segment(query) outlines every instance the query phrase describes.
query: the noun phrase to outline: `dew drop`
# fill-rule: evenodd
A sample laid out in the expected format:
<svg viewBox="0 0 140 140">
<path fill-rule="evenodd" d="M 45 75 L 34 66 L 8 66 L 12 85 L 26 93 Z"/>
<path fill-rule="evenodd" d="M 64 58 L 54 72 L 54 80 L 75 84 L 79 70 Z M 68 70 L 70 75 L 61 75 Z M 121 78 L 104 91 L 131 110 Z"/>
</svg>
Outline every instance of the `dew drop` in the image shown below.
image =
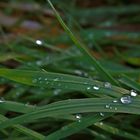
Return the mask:
<svg viewBox="0 0 140 140">
<path fill-rule="evenodd" d="M 36 65 L 41 66 L 42 64 L 42 62 L 40 61 L 36 61 Z"/>
<path fill-rule="evenodd" d="M 61 89 L 55 89 L 53 93 L 55 94 L 53 95 L 58 95 L 61 91 Z"/>
<path fill-rule="evenodd" d="M 103 125 L 103 122 L 98 123 L 101 125 Z"/>
<path fill-rule="evenodd" d="M 76 114 L 75 118 L 79 121 L 77 122 L 81 122 L 81 116 L 82 118 L 81 114 Z"/>
<path fill-rule="evenodd" d="M 60 78 L 55 78 L 54 81 L 58 81 L 59 79 Z"/>
<path fill-rule="evenodd" d="M 113 103 L 117 103 L 118 102 L 115 98 L 115 100 L 113 100 Z"/>
<path fill-rule="evenodd" d="M 99 90 L 99 87 L 97 86 L 93 86 L 93 89 L 98 90 Z"/>
<path fill-rule="evenodd" d="M 105 82 L 104 85 L 105 88 L 111 88 L 112 87 L 111 83 L 107 82 Z"/>
<path fill-rule="evenodd" d="M 1 99 L 0 98 L 0 103 L 3 103 L 5 101 Z"/>
<path fill-rule="evenodd" d="M 87 90 L 90 90 L 91 88 L 92 87 L 87 87 Z"/>
<path fill-rule="evenodd" d="M 131 89 L 130 94 L 131 96 L 136 97 L 137 95 L 136 91 L 132 90 Z"/>
<path fill-rule="evenodd" d="M 116 108 L 115 106 L 115 110 L 118 110 L 117 106 Z"/>
<path fill-rule="evenodd" d="M 100 116 L 104 116 L 104 113 L 100 112 Z"/>
<path fill-rule="evenodd" d="M 35 43 L 40 46 L 41 45 L 43 44 L 41 40 L 36 40 Z"/>
<path fill-rule="evenodd" d="M 108 104 L 104 106 L 106 107 L 104 108 L 110 108 L 110 104 Z"/>
<path fill-rule="evenodd" d="M 45 78 L 45 82 L 46 81 L 49 79 Z"/>
<path fill-rule="evenodd" d="M 36 83 L 37 81 L 37 79 L 33 79 L 32 82 L 32 83 Z"/>
<path fill-rule="evenodd" d="M 131 96 L 127 95 L 122 97 L 121 96 L 120 100 L 122 104 L 130 104 L 132 101 Z"/>
</svg>

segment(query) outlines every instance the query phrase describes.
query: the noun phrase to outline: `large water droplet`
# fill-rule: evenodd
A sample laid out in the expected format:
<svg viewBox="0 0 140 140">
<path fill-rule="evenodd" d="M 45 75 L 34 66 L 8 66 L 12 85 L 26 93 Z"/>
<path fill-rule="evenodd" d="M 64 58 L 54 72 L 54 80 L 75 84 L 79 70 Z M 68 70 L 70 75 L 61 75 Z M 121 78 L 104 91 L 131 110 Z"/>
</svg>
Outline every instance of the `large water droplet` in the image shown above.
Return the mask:
<svg viewBox="0 0 140 140">
<path fill-rule="evenodd" d="M 105 88 L 111 88 L 112 87 L 111 83 L 107 82 L 105 82 L 104 85 Z"/>
<path fill-rule="evenodd" d="M 131 96 L 127 95 L 124 96 L 120 98 L 121 103 L 126 104 L 130 104 L 132 101 Z"/>
<path fill-rule="evenodd" d="M 130 95 L 134 97 L 138 95 L 137 94 L 136 91 L 132 90 L 130 91 Z"/>
<path fill-rule="evenodd" d="M 98 90 L 99 90 L 99 87 L 97 86 L 93 86 L 93 89 Z"/>
</svg>

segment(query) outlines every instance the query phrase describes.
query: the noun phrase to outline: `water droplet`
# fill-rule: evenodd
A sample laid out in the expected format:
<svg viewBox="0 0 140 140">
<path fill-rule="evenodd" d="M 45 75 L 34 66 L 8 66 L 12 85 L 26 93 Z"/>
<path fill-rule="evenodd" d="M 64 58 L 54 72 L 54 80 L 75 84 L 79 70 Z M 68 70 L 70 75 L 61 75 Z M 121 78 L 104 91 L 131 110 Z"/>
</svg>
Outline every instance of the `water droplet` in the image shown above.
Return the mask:
<svg viewBox="0 0 140 140">
<path fill-rule="evenodd" d="M 3 103 L 5 101 L 1 99 L 0 98 L 0 103 Z"/>
<path fill-rule="evenodd" d="M 33 79 L 32 82 L 32 83 L 36 83 L 37 81 L 37 79 Z"/>
<path fill-rule="evenodd" d="M 61 89 L 58 89 L 54 90 L 54 95 L 58 95 L 61 91 Z"/>
<path fill-rule="evenodd" d="M 81 122 L 81 116 L 82 118 L 81 114 L 76 114 L 75 118 L 79 121 L 77 122 Z"/>
<path fill-rule="evenodd" d="M 39 77 L 38 80 L 41 80 L 43 78 Z"/>
<path fill-rule="evenodd" d="M 43 44 L 41 40 L 37 40 L 35 41 L 38 46 L 39 44 L 39 46 Z"/>
<path fill-rule="evenodd" d="M 45 78 L 45 82 L 46 81 L 49 79 Z"/>
<path fill-rule="evenodd" d="M 118 110 L 117 106 L 116 108 L 115 106 L 115 110 Z"/>
<path fill-rule="evenodd" d="M 92 87 L 87 87 L 87 90 L 90 90 L 91 88 Z"/>
<path fill-rule="evenodd" d="M 136 91 L 132 90 L 131 89 L 130 94 L 131 96 L 136 97 L 137 95 Z"/>
<path fill-rule="evenodd" d="M 39 67 L 40 66 L 42 65 L 42 61 L 36 61 L 36 63 Z"/>
<path fill-rule="evenodd" d="M 98 123 L 101 125 L 103 125 L 103 122 Z"/>
<path fill-rule="evenodd" d="M 104 85 L 105 88 L 111 88 L 112 87 L 111 83 L 107 82 L 105 82 Z"/>
<path fill-rule="evenodd" d="M 108 104 L 104 106 L 106 107 L 104 108 L 110 108 L 110 104 Z"/>
<path fill-rule="evenodd" d="M 115 98 L 115 100 L 113 100 L 113 103 L 117 103 L 118 102 Z"/>
<path fill-rule="evenodd" d="M 58 81 L 59 79 L 60 78 L 55 78 L 54 81 Z"/>
<path fill-rule="evenodd" d="M 99 87 L 97 86 L 93 86 L 93 89 L 98 90 L 99 90 Z"/>
<path fill-rule="evenodd" d="M 131 96 L 127 95 L 124 96 L 120 98 L 121 103 L 126 104 L 130 104 L 132 101 Z"/>
<path fill-rule="evenodd" d="M 104 116 L 105 115 L 101 112 L 100 111 L 100 116 Z"/>
<path fill-rule="evenodd" d="M 28 101 L 25 105 L 25 106 L 29 106 L 30 104 Z"/>
</svg>

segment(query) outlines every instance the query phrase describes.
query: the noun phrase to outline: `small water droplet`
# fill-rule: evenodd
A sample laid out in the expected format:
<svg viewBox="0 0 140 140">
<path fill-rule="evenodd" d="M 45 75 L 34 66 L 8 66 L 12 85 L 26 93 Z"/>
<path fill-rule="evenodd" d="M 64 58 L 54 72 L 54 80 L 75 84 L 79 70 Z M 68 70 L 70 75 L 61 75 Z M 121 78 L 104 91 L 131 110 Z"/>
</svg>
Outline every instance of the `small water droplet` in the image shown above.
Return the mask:
<svg viewBox="0 0 140 140">
<path fill-rule="evenodd" d="M 120 98 L 121 103 L 126 104 L 130 104 L 132 101 L 131 96 L 127 95 L 124 96 Z"/>
<path fill-rule="evenodd" d="M 42 61 L 36 61 L 36 65 L 41 66 L 42 65 Z"/>
<path fill-rule="evenodd" d="M 54 81 L 58 81 L 59 79 L 60 78 L 55 78 Z"/>
<path fill-rule="evenodd" d="M 137 95 L 136 91 L 132 90 L 131 89 L 130 94 L 131 96 L 136 97 Z"/>
<path fill-rule="evenodd" d="M 3 103 L 5 101 L 1 99 L 0 98 L 0 103 Z"/>
<path fill-rule="evenodd" d="M 93 89 L 98 90 L 99 90 L 99 87 L 97 86 L 93 86 Z"/>
<path fill-rule="evenodd" d="M 104 106 L 106 107 L 104 108 L 110 108 L 110 104 L 108 104 Z"/>
<path fill-rule="evenodd" d="M 45 78 L 45 82 L 46 81 L 49 79 Z"/>
<path fill-rule="evenodd" d="M 115 100 L 113 100 L 113 103 L 117 103 L 118 102 L 115 98 Z"/>
<path fill-rule="evenodd" d="M 92 87 L 87 87 L 87 90 L 90 90 L 91 88 Z"/>
<path fill-rule="evenodd" d="M 104 113 L 100 112 L 100 116 L 105 116 Z"/>
<path fill-rule="evenodd" d="M 112 87 L 111 83 L 107 82 L 105 82 L 104 85 L 105 88 L 111 88 Z"/>
<path fill-rule="evenodd" d="M 115 106 L 115 110 L 118 110 L 117 106 L 116 108 Z"/>
<path fill-rule="evenodd" d="M 101 125 L 103 125 L 103 122 L 98 123 Z"/>
<path fill-rule="evenodd" d="M 36 83 L 37 81 L 37 79 L 33 79 L 32 82 L 32 83 Z"/>
<path fill-rule="evenodd" d="M 39 77 L 38 80 L 41 80 L 43 78 Z"/>
<path fill-rule="evenodd" d="M 54 95 L 58 95 L 61 91 L 61 89 L 58 89 L 54 90 Z"/>
<path fill-rule="evenodd" d="M 36 40 L 35 43 L 40 46 L 41 45 L 43 44 L 41 40 Z"/>
<path fill-rule="evenodd" d="M 79 121 L 77 122 L 81 122 L 81 116 L 82 118 L 81 114 L 76 114 L 75 118 Z"/>
</svg>

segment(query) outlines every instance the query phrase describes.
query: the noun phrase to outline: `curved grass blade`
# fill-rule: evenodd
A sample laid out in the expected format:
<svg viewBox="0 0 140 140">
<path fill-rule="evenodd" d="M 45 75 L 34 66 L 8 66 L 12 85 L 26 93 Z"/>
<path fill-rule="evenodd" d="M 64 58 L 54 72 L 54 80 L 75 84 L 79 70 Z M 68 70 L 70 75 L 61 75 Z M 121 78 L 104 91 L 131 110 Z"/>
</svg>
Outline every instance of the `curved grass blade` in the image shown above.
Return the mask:
<svg viewBox="0 0 140 140">
<path fill-rule="evenodd" d="M 44 139 L 48 140 L 59 140 L 63 138 L 67 137 L 80 131 L 86 128 L 86 127 L 90 127 L 89 126 L 94 124 L 95 122 L 100 121 L 103 119 L 104 119 L 110 116 L 110 113 L 108 116 L 106 112 L 106 117 L 103 117 L 98 114 L 92 115 L 92 116 L 81 119 L 80 122 L 76 121 L 78 122 L 74 122 L 68 125 L 61 128 L 60 130 L 56 131 L 53 133 L 49 135 Z"/>
<path fill-rule="evenodd" d="M 139 137 L 135 136 L 135 135 L 125 131 L 112 126 L 102 123 L 101 124 L 98 122 L 93 125 L 95 125 L 104 130 L 115 135 L 116 135 L 129 139 L 133 140 L 131 139 L 135 140 L 139 140 Z"/>
<path fill-rule="evenodd" d="M 35 120 L 43 118 L 50 116 L 57 116 L 68 115 L 78 113 L 97 112 L 111 112 L 125 113 L 136 114 L 140 114 L 140 99 L 137 99 L 133 98 L 131 104 L 123 104 L 119 101 L 114 103 L 112 99 L 110 98 L 88 98 L 86 99 L 74 99 L 62 101 L 50 104 L 37 110 L 30 113 L 25 114 L 6 121 L 2 122 L 0 126 L 0 129 L 3 129 L 11 126 L 16 124 L 20 124 L 28 122 L 32 122 Z M 106 106 L 108 105 L 109 107 Z"/>
<path fill-rule="evenodd" d="M 79 49 L 85 56 L 85 60 L 86 58 L 87 60 L 88 61 L 92 64 L 94 65 L 98 72 L 100 72 L 100 73 L 102 76 L 104 80 L 108 80 L 110 82 L 115 85 L 119 85 L 119 83 L 105 70 L 100 64 L 89 52 L 86 48 L 74 35 L 71 31 L 66 25 L 62 19 L 59 14 L 54 7 L 50 1 L 51 0 L 47 0 L 50 5 L 55 13 L 57 18 L 59 22 L 67 33 L 72 40 Z"/>
<path fill-rule="evenodd" d="M 46 137 L 41 134 L 32 130 L 20 125 L 14 125 L 13 127 L 15 130 L 25 134 L 29 136 L 30 137 L 34 138 L 36 140 L 42 140 Z M 9 119 L 4 116 L 0 114 L 0 122 L 2 122 L 7 120 Z"/>
<path fill-rule="evenodd" d="M 132 88 L 140 92 L 140 84 L 139 84 L 131 79 L 127 76 L 126 75 L 122 75 L 120 80 L 119 80 L 122 84 L 127 85 L 127 86 Z"/>
<path fill-rule="evenodd" d="M 86 91 L 86 92 L 102 93 L 106 95 L 110 95 L 114 97 L 119 97 L 123 94 L 127 94 L 130 92 L 126 90 L 125 89 L 114 86 L 110 87 L 112 88 L 107 88 L 103 85 L 106 83 L 90 79 L 76 76 L 72 76 L 72 75 L 56 73 L 37 71 L 21 70 L 9 69 L 5 69 L 1 68 L 0 71 L 0 76 L 7 78 L 14 81 L 28 85 L 35 86 L 50 88 L 68 89 L 73 90 Z M 94 87 L 99 87 L 99 90 L 98 90 Z"/>
</svg>

